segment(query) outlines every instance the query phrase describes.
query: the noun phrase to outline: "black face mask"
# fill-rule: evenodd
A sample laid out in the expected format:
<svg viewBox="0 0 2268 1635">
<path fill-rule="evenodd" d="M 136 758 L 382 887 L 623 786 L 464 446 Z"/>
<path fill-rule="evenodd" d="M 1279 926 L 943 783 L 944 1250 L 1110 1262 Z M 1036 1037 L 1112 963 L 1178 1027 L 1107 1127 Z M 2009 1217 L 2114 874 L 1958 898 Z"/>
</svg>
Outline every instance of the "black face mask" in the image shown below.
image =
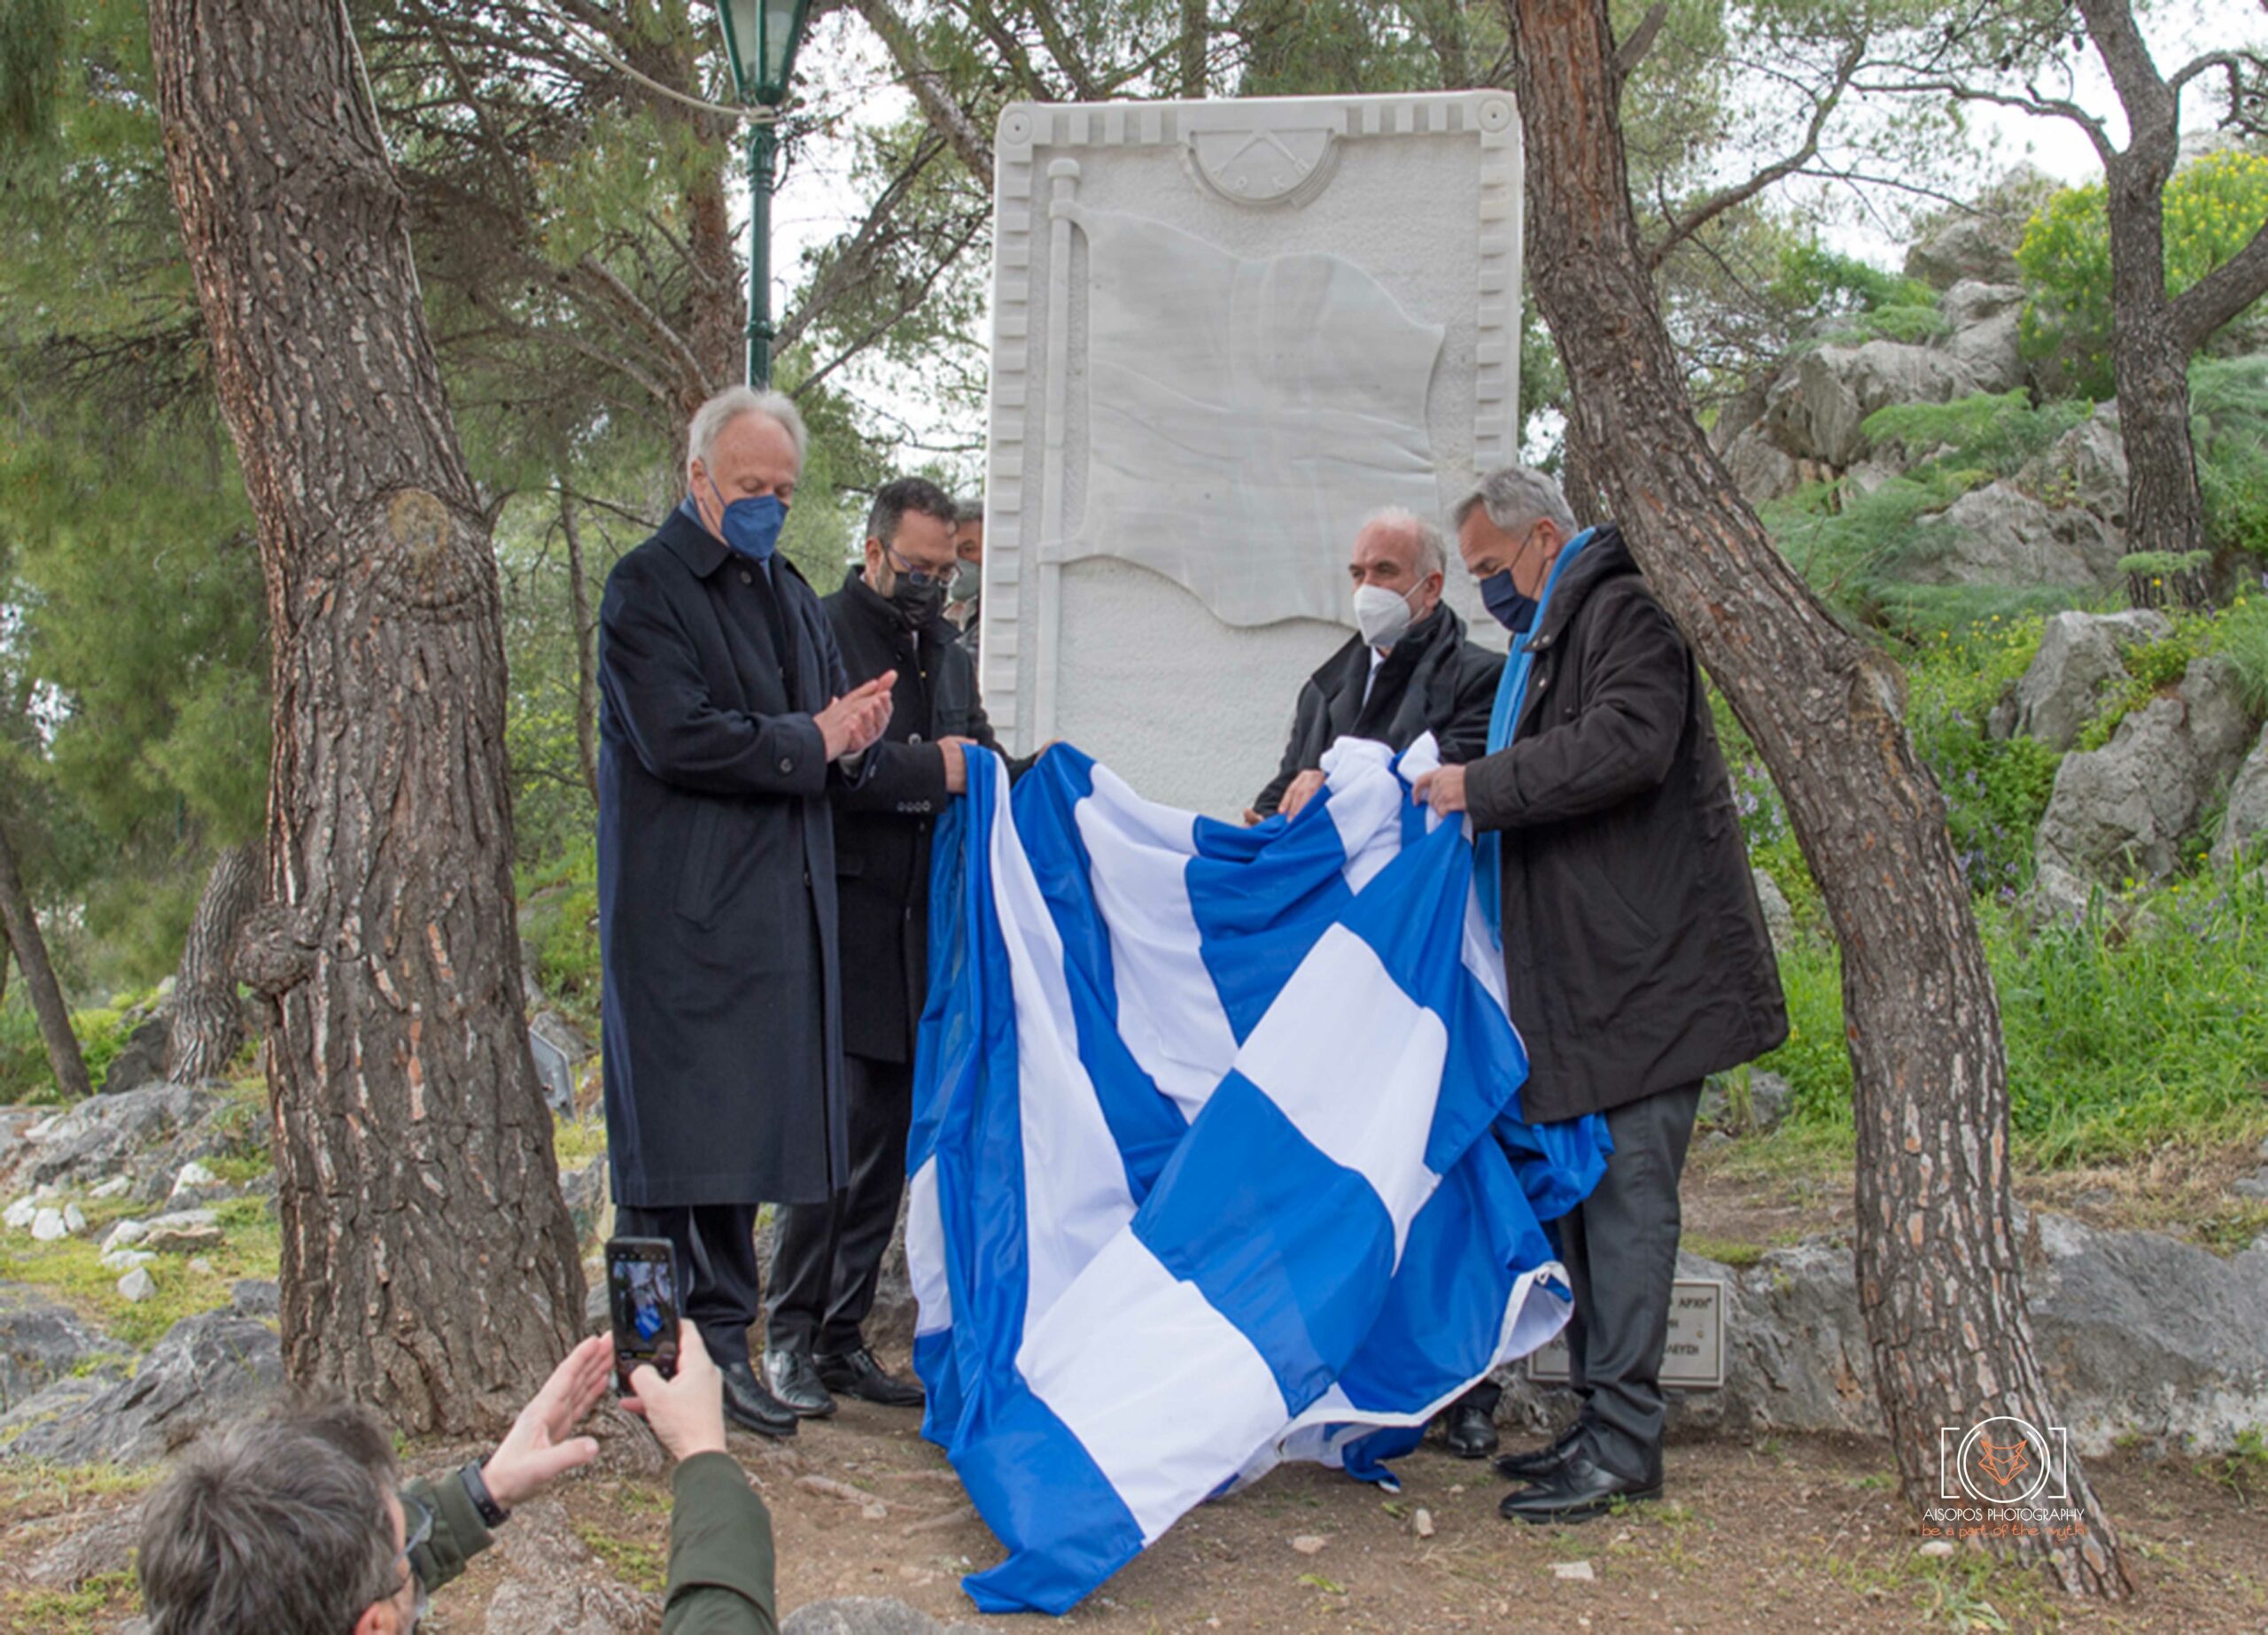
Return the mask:
<svg viewBox="0 0 2268 1635">
<path fill-rule="evenodd" d="M 943 606 L 944 585 L 936 578 L 917 583 L 910 574 L 900 573 L 889 597 L 890 603 L 910 627 L 919 628 L 938 616 Z"/>
</svg>

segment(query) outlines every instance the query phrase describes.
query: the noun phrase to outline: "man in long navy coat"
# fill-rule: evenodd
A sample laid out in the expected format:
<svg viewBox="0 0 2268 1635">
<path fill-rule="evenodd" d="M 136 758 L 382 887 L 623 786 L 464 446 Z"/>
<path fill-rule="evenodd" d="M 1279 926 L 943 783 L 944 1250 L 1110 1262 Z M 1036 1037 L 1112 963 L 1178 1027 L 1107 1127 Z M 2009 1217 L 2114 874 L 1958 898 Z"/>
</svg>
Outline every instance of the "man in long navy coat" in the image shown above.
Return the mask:
<svg viewBox="0 0 2268 1635">
<path fill-rule="evenodd" d="M 724 1375 L 727 1415 L 765 1435 L 791 1436 L 796 1422 L 751 1370 L 747 1335 L 761 1300 L 753 1231 L 758 1203 L 824 1203 L 847 1182 L 830 787 L 888 725 L 893 675 L 852 689 L 817 595 L 775 546 L 803 463 L 807 433 L 789 399 L 740 386 L 703 404 L 688 430 L 687 498 L 654 537 L 625 556 L 610 576 L 601 611 L 598 869 L 605 1098 L 617 1232 L 672 1240 L 687 1281 L 682 1305 Z"/>
</svg>

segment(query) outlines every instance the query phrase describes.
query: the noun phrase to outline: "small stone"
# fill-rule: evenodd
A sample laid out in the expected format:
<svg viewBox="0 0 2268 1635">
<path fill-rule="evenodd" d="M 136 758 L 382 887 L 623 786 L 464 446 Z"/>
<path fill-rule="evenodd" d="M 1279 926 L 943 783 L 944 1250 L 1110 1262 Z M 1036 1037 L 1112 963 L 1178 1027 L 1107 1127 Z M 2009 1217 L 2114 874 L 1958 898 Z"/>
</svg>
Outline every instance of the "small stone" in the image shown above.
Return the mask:
<svg viewBox="0 0 2268 1635">
<path fill-rule="evenodd" d="M 1300 1535 L 1291 1540 L 1292 1546 L 1295 1551 L 1304 1555 L 1314 1555 L 1319 1553 L 1325 1547 L 1327 1541 L 1324 1537 L 1314 1535 Z"/>
<path fill-rule="evenodd" d="M 201 1276 L 210 1276 L 214 1275 L 215 1268 L 211 1261 L 203 1256 L 190 1258 L 187 1264 L 187 1270 L 191 1274 Z"/>
<path fill-rule="evenodd" d="M 176 1226 L 153 1223 L 144 1242 L 149 1249 L 163 1253 L 192 1254 L 225 1246 L 227 1236 L 218 1226 L 191 1224 Z"/>
<path fill-rule="evenodd" d="M 1917 1553 L 1923 1557 L 1942 1559 L 1953 1556 L 1956 1552 L 1956 1546 L 1952 1541 L 1939 1538 L 1928 1540 L 1920 1545 Z"/>
<path fill-rule="evenodd" d="M 156 1287 L 154 1279 L 146 1267 L 136 1267 L 120 1278 L 117 1287 L 120 1296 L 130 1302 L 140 1303 L 154 1294 Z"/>
<path fill-rule="evenodd" d="M 104 1240 L 102 1247 L 106 1251 L 123 1249 L 139 1242 L 148 1232 L 147 1223 L 130 1218 L 117 1222 Z"/>
<path fill-rule="evenodd" d="M 1596 1582 L 1596 1574 L 1592 1564 L 1588 1559 L 1575 1561 L 1553 1563 L 1553 1572 L 1556 1578 L 1566 1581 Z"/>
<path fill-rule="evenodd" d="M 67 1204 L 63 1212 L 65 1226 L 67 1233 L 74 1236 L 85 1229 L 87 1223 L 85 1216 L 77 1204 Z"/>
<path fill-rule="evenodd" d="M 172 1196 L 176 1197 L 219 1185 L 219 1178 L 201 1161 L 193 1160 L 181 1167 L 171 1190 Z"/>
<path fill-rule="evenodd" d="M 255 1317 L 276 1316 L 280 1309 L 279 1286 L 275 1281 L 248 1279 L 237 1282 L 231 1286 L 232 1307 L 240 1314 Z"/>
<path fill-rule="evenodd" d="M 2232 1184 L 2232 1190 L 2241 1197 L 2261 1200 L 2268 1200 L 2268 1170 L 2253 1175 L 2241 1178 Z"/>
<path fill-rule="evenodd" d="M 100 1263 L 105 1269 L 124 1272 L 151 1262 L 156 1257 L 147 1251 L 121 1249 L 104 1252 L 100 1258 Z"/>
<path fill-rule="evenodd" d="M 50 1207 L 38 1210 L 32 1223 L 31 1233 L 35 1240 L 40 1242 L 53 1242 L 66 1236 L 68 1230 L 63 1212 Z"/>
<path fill-rule="evenodd" d="M 98 1199 L 105 1199 L 121 1196 L 132 1187 L 132 1177 L 121 1174 L 92 1188 L 89 1196 Z"/>
<path fill-rule="evenodd" d="M 10 1205 L 0 1220 L 10 1230 L 21 1230 L 32 1226 L 38 1212 L 35 1199 L 28 1195 L 19 1198 Z"/>
<path fill-rule="evenodd" d="M 1429 1538 L 1433 1537 L 1435 1530 L 1433 1522 L 1429 1511 L 1422 1507 L 1415 1511 L 1412 1520 L 1413 1530 L 1418 1538 Z"/>
</svg>

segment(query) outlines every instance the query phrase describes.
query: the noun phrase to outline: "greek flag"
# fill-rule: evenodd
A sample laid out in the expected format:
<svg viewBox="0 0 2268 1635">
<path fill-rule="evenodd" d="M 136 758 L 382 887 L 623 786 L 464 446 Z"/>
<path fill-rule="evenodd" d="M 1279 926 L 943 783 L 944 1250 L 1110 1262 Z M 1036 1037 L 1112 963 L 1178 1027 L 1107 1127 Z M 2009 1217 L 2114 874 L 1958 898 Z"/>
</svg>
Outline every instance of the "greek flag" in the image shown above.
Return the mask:
<svg viewBox="0 0 2268 1635">
<path fill-rule="evenodd" d="M 923 1434 L 944 1447 L 1008 1558 L 964 1582 L 983 1611 L 1067 1611 L 1200 1502 L 1294 1457 L 1390 1480 L 1379 1460 L 1414 1446 L 1426 1420 L 1498 1363 L 1534 1350 L 1565 1324 L 1571 1298 L 1542 1225 L 1586 1196 L 1604 1165 L 1603 1121 L 1530 1127 L 1516 1112 L 1526 1058 L 1503 1007 L 1501 968 L 1473 894 L 1471 842 L 1410 802 L 1408 783 L 1434 762 L 1430 738 L 1395 761 L 1381 744 L 1344 740 L 1325 762 L 1326 787 L 1298 818 L 1244 829 L 1150 803 L 1076 748 L 1054 747 L 1009 791 L 996 757 L 970 753 L 967 791 L 936 832 L 930 994 L 918 1049 L 907 1249 L 920 1312 L 914 1360 L 929 1394 Z"/>
</svg>

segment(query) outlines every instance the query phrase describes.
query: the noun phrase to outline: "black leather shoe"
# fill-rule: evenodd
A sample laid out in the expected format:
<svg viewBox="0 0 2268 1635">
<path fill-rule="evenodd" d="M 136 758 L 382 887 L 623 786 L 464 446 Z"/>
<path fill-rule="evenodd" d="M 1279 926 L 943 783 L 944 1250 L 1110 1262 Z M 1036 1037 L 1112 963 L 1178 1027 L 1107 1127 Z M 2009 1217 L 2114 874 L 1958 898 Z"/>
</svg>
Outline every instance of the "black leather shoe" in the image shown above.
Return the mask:
<svg viewBox="0 0 2268 1635">
<path fill-rule="evenodd" d="M 1447 1414 L 1444 1444 L 1449 1453 L 1461 1458 L 1480 1460 L 1494 1453 L 1498 1445 L 1498 1435 L 1491 1414 L 1472 1404 L 1459 1402 L 1452 1405 Z"/>
<path fill-rule="evenodd" d="M 1579 1418 L 1547 1446 L 1503 1455 L 1494 1461 L 1494 1468 L 1499 1476 L 1512 1481 L 1533 1482 L 1546 1477 L 1563 1465 L 1582 1437 L 1583 1423 Z"/>
<path fill-rule="evenodd" d="M 1587 1442 L 1572 1452 L 1556 1471 L 1503 1499 L 1499 1508 L 1503 1517 L 1538 1524 L 1582 1523 L 1609 1512 L 1619 1504 L 1656 1499 L 1661 1496 L 1662 1484 L 1658 1453 L 1650 1462 L 1650 1475 L 1635 1478 L 1626 1476 L 1596 1461 Z"/>
<path fill-rule="evenodd" d="M 884 1406 L 914 1408 L 926 1405 L 926 1392 L 920 1383 L 898 1379 L 883 1369 L 870 1350 L 862 1346 L 850 1352 L 816 1356 L 815 1360 L 819 1379 L 831 1390 Z"/>
<path fill-rule="evenodd" d="M 796 1435 L 797 1417 L 765 1388 L 748 1362 L 736 1361 L 718 1366 L 723 1385 L 723 1406 L 726 1417 L 733 1424 L 768 1437 L 785 1438 Z"/>
<path fill-rule="evenodd" d="M 771 1395 L 798 1418 L 826 1418 L 835 1414 L 837 1406 L 820 1378 L 809 1352 L 768 1348 L 764 1355 L 764 1374 Z"/>
</svg>

